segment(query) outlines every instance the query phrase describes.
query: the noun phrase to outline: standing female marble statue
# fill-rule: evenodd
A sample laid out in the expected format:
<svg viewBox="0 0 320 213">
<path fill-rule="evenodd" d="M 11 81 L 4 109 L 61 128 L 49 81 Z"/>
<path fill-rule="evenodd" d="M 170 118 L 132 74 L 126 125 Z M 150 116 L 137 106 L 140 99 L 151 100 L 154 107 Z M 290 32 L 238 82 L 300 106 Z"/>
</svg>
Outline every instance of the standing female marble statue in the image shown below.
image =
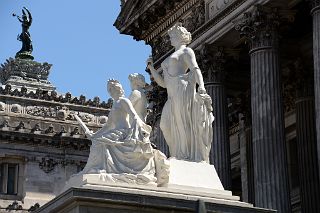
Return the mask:
<svg viewBox="0 0 320 213">
<path fill-rule="evenodd" d="M 151 127 L 145 124 L 140 118 L 134 109 L 130 101 L 124 97 L 124 92 L 120 83 L 116 80 L 109 80 L 107 86 L 109 94 L 114 100 L 113 105 L 109 114 L 107 122 L 100 130 L 94 133 L 86 129 L 86 134 L 92 142 L 92 145 L 90 149 L 90 154 L 86 165 L 81 174 L 100 174 L 105 181 L 141 184 L 155 183 L 157 179 L 155 176 L 155 170 L 154 153 L 149 140 L 149 136 L 151 131 Z M 132 117 L 132 123 L 129 122 L 129 117 Z"/>
<path fill-rule="evenodd" d="M 162 87 L 167 88 L 168 99 L 163 108 L 160 124 L 160 127 L 168 144 L 171 157 L 174 157 L 181 160 L 186 160 L 199 162 L 202 161 L 209 162 L 209 155 L 212 139 L 212 123 L 214 119 L 212 113 L 211 100 L 210 96 L 206 94 L 202 75 L 195 57 L 194 51 L 185 45 L 191 43 L 191 34 L 179 23 L 171 28 L 168 32 L 171 41 L 171 45 L 175 47 L 175 52 L 162 62 L 161 66 L 163 71 L 163 77 L 154 68 L 152 60 L 148 59 L 148 66 L 156 82 Z M 198 90 L 195 89 L 198 84 Z"/>
<path fill-rule="evenodd" d="M 131 102 L 135 110 L 141 119 L 142 120 L 145 122 L 147 113 L 147 104 L 148 104 L 146 96 L 144 89 L 146 84 L 144 76 L 142 74 L 134 73 L 129 75 L 129 79 L 132 91 L 129 97 L 129 99 Z"/>
</svg>

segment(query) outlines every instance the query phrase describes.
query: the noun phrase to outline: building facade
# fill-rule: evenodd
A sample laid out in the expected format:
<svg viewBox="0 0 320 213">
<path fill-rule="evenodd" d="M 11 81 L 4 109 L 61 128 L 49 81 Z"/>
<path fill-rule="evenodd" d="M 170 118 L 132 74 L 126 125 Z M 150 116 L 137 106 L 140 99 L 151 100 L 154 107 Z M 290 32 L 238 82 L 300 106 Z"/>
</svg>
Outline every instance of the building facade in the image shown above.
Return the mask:
<svg viewBox="0 0 320 213">
<path fill-rule="evenodd" d="M 90 141 L 85 136 L 74 117 L 76 113 L 91 129 L 96 130 L 106 122 L 111 103 L 101 102 L 98 97 L 87 100 L 85 96 L 75 97 L 68 93 L 59 95 L 54 86 L 48 81 L 51 65 L 47 63 L 40 63 L 30 59 L 10 58 L 0 67 L 0 78 L 2 85 L 0 89 L 0 212 L 31 212 L 61 193 L 66 182 L 70 176 L 82 170 L 86 163 L 89 153 Z"/>
<path fill-rule="evenodd" d="M 215 117 L 213 145 L 211 152 L 211 161 L 215 166 L 225 188 L 231 190 L 244 201 L 252 203 L 256 206 L 272 209 L 276 209 L 280 212 L 320 212 L 319 160 L 320 156 L 320 96 L 319 91 L 320 75 L 319 48 L 320 30 L 319 26 L 320 1 L 315 0 L 157 0 L 129 0 L 121 1 L 122 9 L 114 25 L 123 34 L 131 35 L 136 40 L 143 40 L 152 47 L 152 56 L 156 66 L 161 73 L 160 63 L 174 51 L 166 31 L 177 22 L 181 22 L 192 33 L 193 41 L 189 46 L 195 50 L 199 65 L 204 77 L 208 94 L 212 97 Z M 154 129 L 153 141 L 162 151 L 170 155 L 159 127 L 159 121 L 162 107 L 166 100 L 166 91 L 152 82 L 153 89 L 149 96 L 153 109 L 148 118 Z"/>
</svg>

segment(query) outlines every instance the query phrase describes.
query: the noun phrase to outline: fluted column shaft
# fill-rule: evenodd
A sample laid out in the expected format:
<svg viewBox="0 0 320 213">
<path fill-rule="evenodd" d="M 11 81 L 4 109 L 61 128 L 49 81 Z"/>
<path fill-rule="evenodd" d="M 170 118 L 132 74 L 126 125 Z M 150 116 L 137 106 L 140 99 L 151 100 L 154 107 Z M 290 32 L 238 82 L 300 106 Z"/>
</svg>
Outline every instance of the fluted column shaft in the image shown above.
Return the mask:
<svg viewBox="0 0 320 213">
<path fill-rule="evenodd" d="M 296 107 L 297 144 L 299 168 L 300 195 L 301 199 L 301 210 L 306 213 L 311 212 L 320 212 L 320 194 L 319 175 L 318 171 L 317 150 L 316 138 L 315 125 L 315 117 L 314 100 L 312 84 L 308 82 L 304 81 L 302 86 L 298 88 L 297 94 Z"/>
<path fill-rule="evenodd" d="M 242 115 L 244 114 L 239 114 L 239 118 L 240 130 L 239 134 L 240 148 L 240 155 L 241 173 L 242 195 L 242 201 L 252 203 L 254 203 L 254 189 L 253 160 L 252 145 L 251 128 L 252 127 L 246 126 L 245 121 L 246 118 Z"/>
<path fill-rule="evenodd" d="M 281 92 L 278 47 L 278 36 L 277 29 L 279 17 L 277 11 L 258 6 L 251 15 L 245 14 L 244 19 L 236 29 L 249 40 L 250 44 L 251 68 L 251 98 L 252 120 L 252 138 L 253 148 L 255 191 L 255 206 L 278 210 L 278 212 L 284 213 L 291 212 L 291 207 L 288 177 L 287 158 L 285 143 L 283 104 Z"/>
<path fill-rule="evenodd" d="M 210 162 L 214 165 L 216 169 L 220 179 L 225 189 L 231 189 L 231 172 L 229 134 L 227 113 L 227 100 L 225 88 L 225 78 L 224 65 L 225 61 L 224 52 L 223 48 L 214 46 L 212 45 L 206 44 L 198 55 L 201 68 L 203 72 L 204 80 L 207 93 L 212 97 L 213 113 L 215 119 L 213 123 L 213 140 L 211 148 L 210 157 Z"/>
<path fill-rule="evenodd" d="M 213 125 L 213 140 L 210 157 L 210 161 L 214 164 L 220 179 L 225 189 L 231 189 L 230 158 L 230 148 L 228 131 L 227 114 L 227 105 L 225 87 L 223 82 L 221 78 L 216 75 L 224 75 L 219 71 L 212 71 L 212 78 L 209 78 L 210 81 L 205 83 L 205 86 L 208 94 L 211 96 L 213 104 L 213 114 L 215 118 Z"/>
<path fill-rule="evenodd" d="M 251 52 L 251 87 L 252 123 L 253 151 L 254 155 L 255 185 L 255 202 L 257 206 L 276 209 L 280 212 L 289 212 L 290 206 L 290 200 L 288 182 L 288 178 L 286 153 L 284 133 L 284 121 L 280 82 L 280 77 L 278 59 L 278 51 L 276 47 L 265 47 Z"/>
<path fill-rule="evenodd" d="M 317 144 L 318 158 L 318 165 L 320 165 L 320 1 L 318 0 L 309 0 L 312 4 L 312 8 L 311 13 L 313 17 L 313 46 L 314 68 L 314 83 L 315 99 L 315 103 L 316 125 Z M 319 171 L 320 172 L 320 169 L 318 169 Z"/>
</svg>

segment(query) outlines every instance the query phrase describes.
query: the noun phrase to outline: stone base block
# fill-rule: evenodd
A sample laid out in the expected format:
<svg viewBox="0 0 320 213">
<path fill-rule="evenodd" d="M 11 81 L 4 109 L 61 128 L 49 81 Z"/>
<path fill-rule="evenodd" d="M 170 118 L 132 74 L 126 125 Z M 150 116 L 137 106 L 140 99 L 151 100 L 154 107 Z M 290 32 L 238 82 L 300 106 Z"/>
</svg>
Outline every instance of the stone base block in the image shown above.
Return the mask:
<svg viewBox="0 0 320 213">
<path fill-rule="evenodd" d="M 48 213 L 115 213 L 164 213 L 168 212 L 172 213 L 215 212 L 224 212 L 247 213 L 253 212 L 264 213 L 277 212 L 271 210 L 256 208 L 249 204 L 237 201 L 227 200 L 219 198 L 211 198 L 199 196 L 192 196 L 179 193 L 155 191 L 151 191 L 147 189 L 128 188 L 113 186 L 108 186 L 98 189 L 97 187 L 87 185 L 86 187 L 78 188 L 71 188 L 40 208 L 35 212 Z"/>
<path fill-rule="evenodd" d="M 229 191 L 225 191 L 216 171 L 214 166 L 206 163 L 198 162 L 190 162 L 181 160 L 177 160 L 173 158 L 169 158 L 170 166 L 169 182 L 164 187 L 170 189 L 174 189 L 188 191 L 196 193 L 196 194 L 201 193 L 205 193 L 209 195 L 212 194 L 220 194 L 227 195 L 231 196 L 233 194 Z"/>
<path fill-rule="evenodd" d="M 264 209 L 254 208 L 251 204 L 240 202 L 239 196 L 232 196 L 232 192 L 224 190 L 213 165 L 202 163 L 189 162 L 173 159 L 169 159 L 170 163 L 170 169 L 169 182 L 164 186 L 159 187 L 155 185 L 143 185 L 114 182 L 107 180 L 103 174 L 78 174 L 70 178 L 66 185 L 63 193 L 39 209 L 38 212 L 53 213 L 61 212 L 66 213 L 88 213 L 92 212 L 96 213 L 105 212 L 119 213 L 132 212 L 141 213 L 146 212 L 150 213 L 175 212 L 247 212 L 274 212 Z M 200 211 L 200 209 L 206 209 L 206 211 Z"/>
</svg>

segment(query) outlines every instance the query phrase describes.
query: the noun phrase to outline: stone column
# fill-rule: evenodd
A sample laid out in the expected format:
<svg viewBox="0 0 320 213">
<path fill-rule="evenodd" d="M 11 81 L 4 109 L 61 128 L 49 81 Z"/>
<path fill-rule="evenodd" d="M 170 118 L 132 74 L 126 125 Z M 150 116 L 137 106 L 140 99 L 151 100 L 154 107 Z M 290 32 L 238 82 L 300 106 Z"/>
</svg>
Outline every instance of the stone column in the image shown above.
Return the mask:
<svg viewBox="0 0 320 213">
<path fill-rule="evenodd" d="M 311 13 L 313 18 L 313 46 L 314 68 L 314 84 L 315 98 L 316 128 L 317 141 L 318 159 L 318 165 L 320 165 L 320 0 L 307 0 L 311 3 L 312 7 Z M 319 171 L 320 172 L 320 169 L 318 169 Z M 319 174 L 320 177 L 320 173 Z"/>
<path fill-rule="evenodd" d="M 250 115 L 239 113 L 239 121 L 240 129 L 239 133 L 240 149 L 240 154 L 241 172 L 242 196 L 242 201 L 254 204 L 254 174 L 253 163 L 252 140 L 252 131 L 251 124 L 249 124 Z"/>
<path fill-rule="evenodd" d="M 299 82 L 297 89 L 296 110 L 296 120 L 297 142 L 299 169 L 300 194 L 301 200 L 301 206 L 302 212 L 320 212 L 320 191 L 317 154 L 317 145 L 316 141 L 315 120 L 314 93 L 312 79 L 308 80 L 304 80 L 307 74 L 304 72 L 296 79 L 304 79 Z"/>
<path fill-rule="evenodd" d="M 277 11 L 260 6 L 256 6 L 252 12 L 245 13 L 243 19 L 236 25 L 236 29 L 248 40 L 250 45 L 251 67 L 251 98 L 252 120 L 252 141 L 253 145 L 255 201 L 256 206 L 270 209 L 274 209 L 284 213 L 291 212 L 291 206 L 288 179 L 287 157 L 285 143 L 283 104 L 281 92 L 278 47 L 278 36 L 277 29 L 279 25 L 279 17 Z"/>
<path fill-rule="evenodd" d="M 204 70 L 204 76 L 205 86 L 208 94 L 211 96 L 213 105 L 213 114 L 215 117 L 213 124 L 213 141 L 210 156 L 210 162 L 214 165 L 216 169 L 220 179 L 225 189 L 231 189 L 231 178 L 230 169 L 231 165 L 230 160 L 230 149 L 227 113 L 227 104 L 225 87 L 224 83 L 225 77 L 224 69 L 223 71 L 224 57 L 223 52 L 221 48 L 205 45 L 202 51 L 202 62 Z"/>
</svg>

